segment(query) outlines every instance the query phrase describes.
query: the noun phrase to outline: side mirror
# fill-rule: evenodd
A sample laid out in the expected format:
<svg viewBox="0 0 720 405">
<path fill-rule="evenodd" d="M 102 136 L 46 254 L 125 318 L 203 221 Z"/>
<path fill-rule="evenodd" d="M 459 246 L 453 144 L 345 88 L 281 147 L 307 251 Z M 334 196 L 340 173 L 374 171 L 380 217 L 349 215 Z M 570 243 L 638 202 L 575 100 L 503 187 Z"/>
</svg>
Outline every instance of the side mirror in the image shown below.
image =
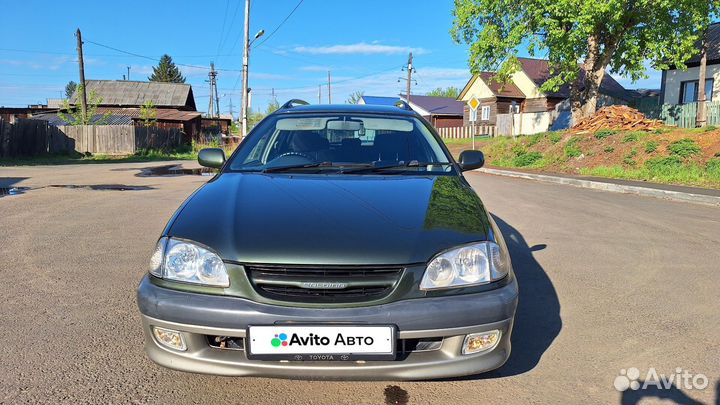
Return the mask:
<svg viewBox="0 0 720 405">
<path fill-rule="evenodd" d="M 199 164 L 205 167 L 214 168 L 221 168 L 225 162 L 225 155 L 223 149 L 217 148 L 206 148 L 199 151 L 198 156 L 198 160 Z"/>
<path fill-rule="evenodd" d="M 481 151 L 473 150 L 466 150 L 460 153 L 459 160 L 459 164 L 462 171 L 466 171 L 481 168 L 484 164 L 484 156 Z"/>
</svg>

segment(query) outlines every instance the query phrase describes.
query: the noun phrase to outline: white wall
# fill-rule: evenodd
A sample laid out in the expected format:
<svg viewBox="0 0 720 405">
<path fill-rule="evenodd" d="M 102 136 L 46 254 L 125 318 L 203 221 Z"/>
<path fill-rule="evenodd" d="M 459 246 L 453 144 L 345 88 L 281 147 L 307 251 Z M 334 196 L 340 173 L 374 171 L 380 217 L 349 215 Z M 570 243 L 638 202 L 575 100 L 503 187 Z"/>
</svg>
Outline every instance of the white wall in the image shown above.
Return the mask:
<svg viewBox="0 0 720 405">
<path fill-rule="evenodd" d="M 679 104 L 680 86 L 682 81 L 699 80 L 699 67 L 693 67 L 684 71 L 680 70 L 666 70 L 664 103 L 669 104 Z M 713 101 L 720 100 L 720 65 L 707 65 L 706 74 L 707 79 L 714 78 L 713 95 Z"/>
<path fill-rule="evenodd" d="M 550 126 L 550 112 L 539 112 L 537 113 L 527 113 L 515 114 L 514 119 L 514 130 L 516 134 L 529 135 L 544 132 L 546 132 Z"/>
<path fill-rule="evenodd" d="M 536 113 L 527 113 L 513 114 L 513 120 L 512 133 L 509 132 L 509 122 L 507 120 L 507 126 L 498 125 L 498 135 L 530 135 L 548 131 L 551 123 L 551 112 L 538 112 Z M 498 121 L 501 121 L 503 117 L 507 117 L 509 121 L 509 114 L 497 114 Z M 508 132 L 503 133 L 503 131 L 508 131 Z"/>
</svg>

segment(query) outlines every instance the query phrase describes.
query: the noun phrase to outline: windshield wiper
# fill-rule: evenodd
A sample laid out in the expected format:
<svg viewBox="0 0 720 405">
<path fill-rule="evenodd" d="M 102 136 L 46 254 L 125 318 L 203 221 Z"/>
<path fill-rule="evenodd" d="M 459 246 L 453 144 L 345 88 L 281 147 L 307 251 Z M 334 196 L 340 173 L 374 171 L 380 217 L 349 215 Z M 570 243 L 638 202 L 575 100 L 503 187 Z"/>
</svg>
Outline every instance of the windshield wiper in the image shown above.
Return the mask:
<svg viewBox="0 0 720 405">
<path fill-rule="evenodd" d="M 330 167 L 334 166 L 332 162 L 326 162 L 322 162 L 305 164 L 271 167 L 261 170 L 261 172 L 266 173 L 289 171 L 301 169 L 313 168 L 320 167 Z"/>
<path fill-rule="evenodd" d="M 453 164 L 449 162 L 419 162 L 414 160 L 407 163 L 401 163 L 379 166 L 374 166 L 364 167 L 356 169 L 347 170 L 343 170 L 342 173 L 347 173 L 354 174 L 352 173 L 375 172 L 379 172 L 387 170 L 410 168 L 421 167 L 425 167 L 433 165 L 444 166 Z"/>
</svg>

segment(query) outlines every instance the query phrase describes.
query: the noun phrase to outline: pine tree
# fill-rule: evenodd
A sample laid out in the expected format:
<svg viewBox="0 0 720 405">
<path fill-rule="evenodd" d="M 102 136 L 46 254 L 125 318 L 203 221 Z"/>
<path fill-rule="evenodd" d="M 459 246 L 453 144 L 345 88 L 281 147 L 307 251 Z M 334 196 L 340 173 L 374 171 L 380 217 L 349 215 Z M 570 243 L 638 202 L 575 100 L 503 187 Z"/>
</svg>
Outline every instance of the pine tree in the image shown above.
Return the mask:
<svg viewBox="0 0 720 405">
<path fill-rule="evenodd" d="M 157 67 L 153 67 L 153 73 L 148 79 L 149 81 L 179 83 L 184 83 L 185 79 L 182 75 L 178 67 L 174 63 L 169 55 L 165 54 L 161 58 Z"/>
<path fill-rule="evenodd" d="M 69 81 L 65 87 L 65 95 L 67 99 L 70 99 L 75 92 L 77 88 L 77 83 L 71 80 L 72 81 Z"/>
</svg>

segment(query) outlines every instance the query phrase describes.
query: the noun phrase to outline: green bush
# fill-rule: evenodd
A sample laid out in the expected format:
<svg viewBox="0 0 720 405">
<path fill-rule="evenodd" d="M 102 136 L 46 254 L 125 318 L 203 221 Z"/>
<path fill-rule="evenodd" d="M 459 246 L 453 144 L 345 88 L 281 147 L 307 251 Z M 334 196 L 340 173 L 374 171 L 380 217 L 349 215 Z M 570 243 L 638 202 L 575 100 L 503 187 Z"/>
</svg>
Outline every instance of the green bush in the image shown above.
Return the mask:
<svg viewBox="0 0 720 405">
<path fill-rule="evenodd" d="M 635 132 L 631 132 L 633 133 L 629 133 L 624 137 L 622 142 L 625 143 L 633 142 L 638 141 L 639 137 L 639 135 Z"/>
<path fill-rule="evenodd" d="M 535 135 L 532 135 L 528 137 L 528 141 L 527 145 L 530 146 L 532 146 L 538 143 L 543 138 L 543 134 L 539 134 Z"/>
<path fill-rule="evenodd" d="M 717 129 L 717 127 L 712 125 L 709 125 L 703 128 L 704 132 L 709 132 L 713 131 Z"/>
<path fill-rule="evenodd" d="M 519 156 L 523 155 L 528 152 L 527 151 L 526 147 L 522 144 L 521 143 L 517 143 L 511 147 L 511 151 L 515 156 Z"/>
<path fill-rule="evenodd" d="M 551 132 L 547 133 L 548 140 L 553 144 L 557 144 L 562 138 L 562 137 L 561 133 L 557 132 Z"/>
<path fill-rule="evenodd" d="M 513 160 L 513 165 L 517 167 L 524 167 L 529 166 L 533 164 L 542 158 L 542 154 L 538 152 L 529 152 L 516 156 Z"/>
<path fill-rule="evenodd" d="M 566 157 L 570 158 L 579 157 L 582 153 L 581 149 L 576 145 L 580 141 L 580 137 L 574 136 L 569 139 L 564 148 L 564 152 Z"/>
<path fill-rule="evenodd" d="M 720 178 L 720 158 L 711 158 L 706 164 L 706 168 L 709 173 L 713 176 Z"/>
<path fill-rule="evenodd" d="M 635 166 L 637 162 L 633 159 L 637 154 L 637 149 L 633 149 L 624 157 L 623 162 L 624 163 L 630 166 Z"/>
<path fill-rule="evenodd" d="M 603 139 L 616 134 L 617 132 L 618 131 L 603 128 L 603 129 L 598 130 L 594 135 L 596 139 Z"/>
<path fill-rule="evenodd" d="M 681 157 L 675 156 L 668 156 L 666 157 L 660 157 L 648 159 L 645 163 L 645 167 L 651 172 L 655 172 L 659 173 L 666 172 L 669 170 L 675 170 L 680 168 L 683 166 Z"/>
<path fill-rule="evenodd" d="M 702 151 L 695 141 L 689 138 L 685 138 L 680 140 L 679 140 L 672 143 L 668 146 L 668 150 L 674 155 L 684 158 L 694 155 L 698 154 Z"/>
<path fill-rule="evenodd" d="M 606 147 L 605 149 L 604 147 L 604 152 L 609 153 L 615 152 L 614 151 L 614 147 Z"/>
<path fill-rule="evenodd" d="M 658 146 L 659 146 L 658 142 L 654 141 L 647 141 L 645 145 L 645 152 L 647 153 L 651 153 L 656 151 Z"/>
</svg>

